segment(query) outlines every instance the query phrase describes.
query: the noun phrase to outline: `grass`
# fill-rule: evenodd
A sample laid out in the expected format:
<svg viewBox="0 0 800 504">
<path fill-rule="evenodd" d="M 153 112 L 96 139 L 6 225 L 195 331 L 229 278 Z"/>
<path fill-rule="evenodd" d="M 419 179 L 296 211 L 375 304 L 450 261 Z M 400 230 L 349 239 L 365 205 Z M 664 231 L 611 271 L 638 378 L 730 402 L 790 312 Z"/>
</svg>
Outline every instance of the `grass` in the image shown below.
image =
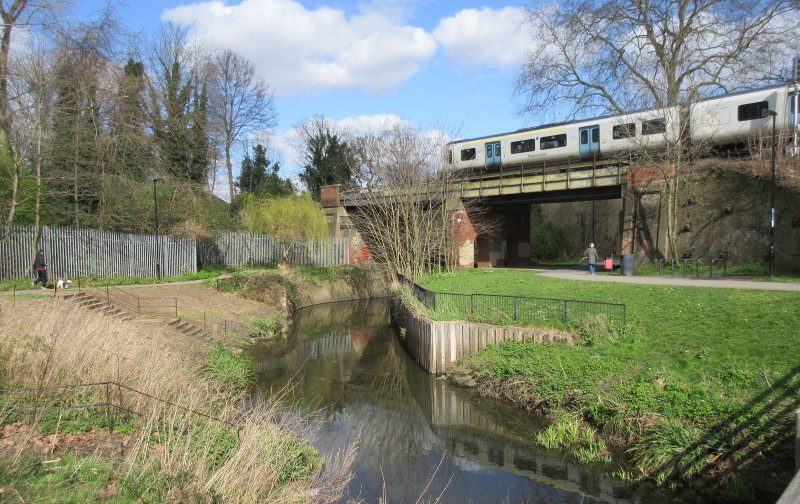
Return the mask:
<svg viewBox="0 0 800 504">
<path fill-rule="evenodd" d="M 236 392 L 240 392 L 252 385 L 255 380 L 252 357 L 248 354 L 241 352 L 237 352 L 228 347 L 218 344 L 209 348 L 206 353 L 206 357 L 201 368 L 207 378 L 221 387 L 229 388 Z"/>
<path fill-rule="evenodd" d="M 521 379 L 537 404 L 545 408 L 568 408 L 607 434 L 641 441 L 633 445 L 630 459 L 641 473 L 656 478 L 689 477 L 702 471 L 691 464 L 714 459 L 716 469 L 757 465 L 760 452 L 783 469 L 791 466 L 792 413 L 800 404 L 796 391 L 800 383 L 800 368 L 796 350 L 800 344 L 800 293 L 734 289 L 722 289 L 585 282 L 545 278 L 528 271 L 496 270 L 470 270 L 428 276 L 419 281 L 424 288 L 441 292 L 478 293 L 577 299 L 628 304 L 628 327 L 622 332 L 609 331 L 595 321 L 579 329 L 590 336 L 581 347 L 508 343 L 488 349 L 467 359 L 466 364 L 476 376 L 487 381 Z M 703 453 L 686 462 L 676 461 L 689 445 Z"/>
<path fill-rule="evenodd" d="M 1 496 L 13 495 L 17 502 L 309 502 L 313 488 L 335 501 L 347 484 L 354 447 L 339 460 L 324 460 L 308 445 L 315 429 L 303 422 L 282 420 L 274 403 L 243 411 L 240 406 L 246 399 L 245 385 L 252 368 L 241 354 L 215 347 L 201 364 L 176 347 L 168 337 L 134 323 L 111 319 L 59 299 L 42 299 L 0 304 L 0 369 L 4 388 L 42 387 L 113 380 L 145 394 L 112 387 L 108 396 L 103 385 L 85 389 L 54 388 L 45 393 L 5 393 L 0 396 L 1 411 L 24 409 L 25 405 L 46 408 L 102 403 L 108 400 L 134 413 L 111 413 L 112 437 L 127 433 L 124 454 L 102 459 L 57 453 L 35 458 L 30 447 L 68 443 L 66 432 L 104 432 L 109 423 L 104 407 L 53 413 L 4 416 L 2 422 L 19 421 L 28 426 L 12 448 L 5 447 L 0 467 Z M 42 461 L 56 459 L 66 461 L 55 469 Z M 108 484 L 115 486 L 114 492 L 106 493 Z"/>
<path fill-rule="evenodd" d="M 73 282 L 72 288 L 83 287 L 97 287 L 109 285 L 113 286 L 128 285 L 138 285 L 170 283 L 197 280 L 207 280 L 224 274 L 228 274 L 240 271 L 241 269 L 220 267 L 205 267 L 200 269 L 197 273 L 169 276 L 165 276 L 160 279 L 156 277 L 145 277 L 125 276 L 111 277 L 81 276 L 72 278 Z M 17 279 L 0 282 L 0 292 L 6 291 L 31 289 L 31 279 Z M 51 277 L 49 280 L 51 284 L 57 279 Z"/>
</svg>

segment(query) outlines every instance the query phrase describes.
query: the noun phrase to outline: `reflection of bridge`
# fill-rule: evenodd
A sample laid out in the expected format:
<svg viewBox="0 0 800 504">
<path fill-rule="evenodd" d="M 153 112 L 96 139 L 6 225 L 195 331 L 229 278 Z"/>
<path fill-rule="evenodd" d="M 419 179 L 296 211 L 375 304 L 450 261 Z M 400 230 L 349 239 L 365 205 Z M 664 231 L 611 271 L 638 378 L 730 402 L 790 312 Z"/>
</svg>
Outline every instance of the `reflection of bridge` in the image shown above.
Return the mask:
<svg viewBox="0 0 800 504">
<path fill-rule="evenodd" d="M 625 485 L 615 485 L 610 479 L 587 472 L 584 467 L 566 460 L 563 453 L 548 452 L 535 446 L 530 439 L 525 439 L 510 432 L 487 415 L 478 404 L 469 400 L 463 390 L 456 389 L 442 380 L 426 380 L 415 373 L 408 373 L 409 379 L 419 382 L 411 385 L 411 389 L 434 429 L 446 432 L 447 450 L 456 456 L 499 468 L 557 488 L 580 494 L 590 494 L 583 502 L 591 503 L 594 497 L 604 502 L 626 504 L 634 501 L 626 495 Z"/>
<path fill-rule="evenodd" d="M 333 330 L 323 336 L 311 339 L 305 339 L 298 342 L 286 353 L 266 359 L 259 360 L 255 366 L 257 373 L 286 367 L 294 363 L 301 363 L 307 360 L 320 360 L 327 356 L 348 354 L 355 353 L 357 357 L 362 353 L 369 340 L 369 330 L 352 329 L 346 327 Z"/>
</svg>

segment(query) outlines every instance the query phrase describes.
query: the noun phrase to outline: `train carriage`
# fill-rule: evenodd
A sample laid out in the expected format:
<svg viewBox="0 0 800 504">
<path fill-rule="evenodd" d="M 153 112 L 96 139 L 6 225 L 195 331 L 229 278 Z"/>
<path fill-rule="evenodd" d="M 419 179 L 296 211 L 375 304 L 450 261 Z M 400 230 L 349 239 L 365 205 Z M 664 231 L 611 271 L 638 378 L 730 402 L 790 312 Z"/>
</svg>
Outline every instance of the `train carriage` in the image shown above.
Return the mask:
<svg viewBox="0 0 800 504">
<path fill-rule="evenodd" d="M 494 170 L 507 166 L 519 166 L 528 163 L 565 161 L 569 159 L 585 159 L 660 147 L 677 140 L 681 114 L 689 113 L 691 142 L 705 146 L 722 146 L 745 143 L 754 136 L 770 134 L 771 130 L 770 110 L 775 112 L 777 129 L 781 132 L 794 130 L 797 106 L 792 88 L 784 85 L 731 94 L 699 101 L 685 107 L 643 110 L 626 114 L 552 124 L 502 134 L 452 142 L 446 146 L 446 161 L 449 169 Z"/>
</svg>

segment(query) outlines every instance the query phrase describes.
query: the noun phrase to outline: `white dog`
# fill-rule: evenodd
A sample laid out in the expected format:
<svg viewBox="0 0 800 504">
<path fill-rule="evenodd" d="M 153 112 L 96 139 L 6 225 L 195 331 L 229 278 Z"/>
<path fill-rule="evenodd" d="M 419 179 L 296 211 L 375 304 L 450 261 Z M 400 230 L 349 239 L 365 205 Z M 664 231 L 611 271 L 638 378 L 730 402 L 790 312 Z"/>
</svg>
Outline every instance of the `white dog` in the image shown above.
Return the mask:
<svg viewBox="0 0 800 504">
<path fill-rule="evenodd" d="M 72 281 L 68 279 L 59 279 L 56 285 L 57 289 L 68 289 L 69 287 L 72 283 Z"/>
</svg>

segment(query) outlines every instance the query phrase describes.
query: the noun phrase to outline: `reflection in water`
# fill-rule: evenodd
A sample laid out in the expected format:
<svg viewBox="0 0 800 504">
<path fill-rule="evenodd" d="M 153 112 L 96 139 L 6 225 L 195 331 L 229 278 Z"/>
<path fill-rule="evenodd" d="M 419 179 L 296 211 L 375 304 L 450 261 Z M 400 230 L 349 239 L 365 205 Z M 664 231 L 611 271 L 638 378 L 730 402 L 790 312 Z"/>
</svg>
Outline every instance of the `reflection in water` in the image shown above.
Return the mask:
<svg viewBox="0 0 800 504">
<path fill-rule="evenodd" d="M 262 394 L 281 392 L 292 406 L 286 414 L 311 415 L 325 423 L 315 445 L 323 455 L 340 451 L 359 437 L 361 446 L 354 466 L 355 476 L 349 491 L 373 504 L 385 494 L 390 503 L 417 502 L 418 498 L 445 503 L 632 503 L 623 487 L 614 486 L 609 480 L 563 460 L 562 456 L 542 451 L 529 441 L 537 422 L 530 415 L 494 402 L 488 403 L 423 372 L 405 353 L 391 324 L 388 301 L 372 301 L 368 303 L 337 303 L 300 310 L 291 336 L 284 341 L 262 345 L 253 350 Z"/>
</svg>

